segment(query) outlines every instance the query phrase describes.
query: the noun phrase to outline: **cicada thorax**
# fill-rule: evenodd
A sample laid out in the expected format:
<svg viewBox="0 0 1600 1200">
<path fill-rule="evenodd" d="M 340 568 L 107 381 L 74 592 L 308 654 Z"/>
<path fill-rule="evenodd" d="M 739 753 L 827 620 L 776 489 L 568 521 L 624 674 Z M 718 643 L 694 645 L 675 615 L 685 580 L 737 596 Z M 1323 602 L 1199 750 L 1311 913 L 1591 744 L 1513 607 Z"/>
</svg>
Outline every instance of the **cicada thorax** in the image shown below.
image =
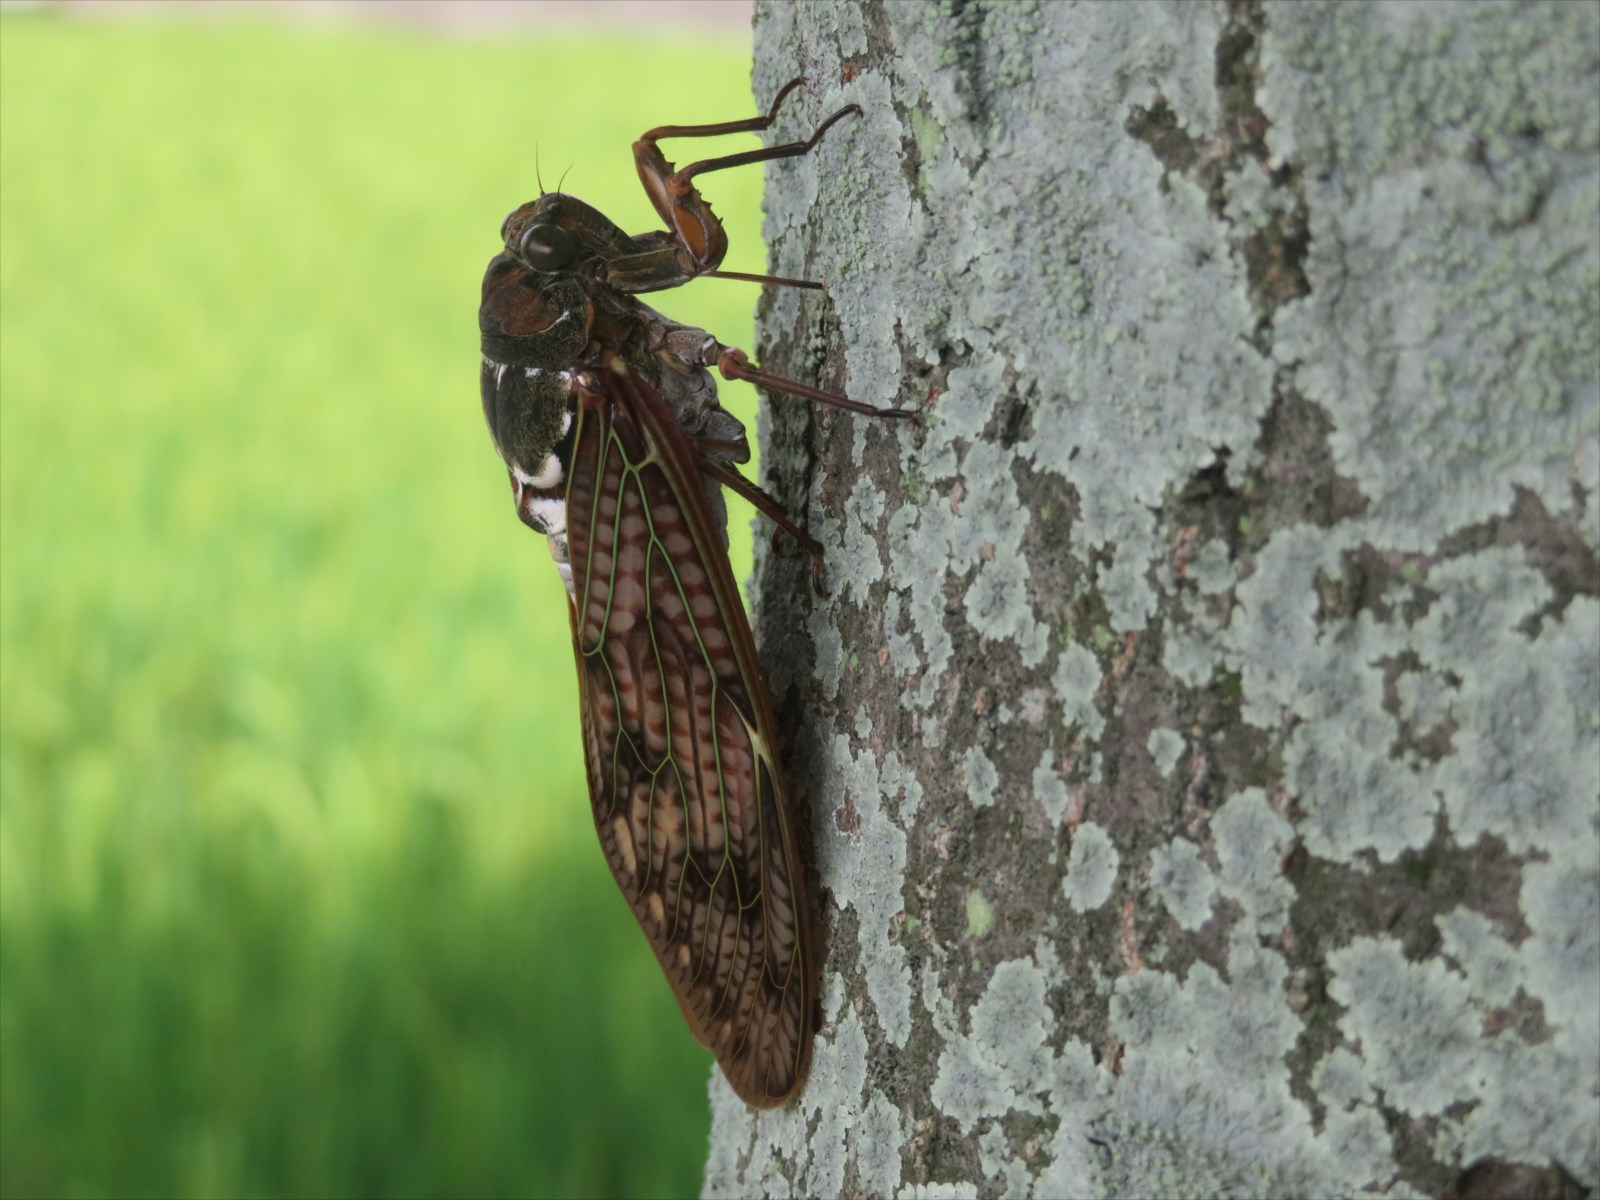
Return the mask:
<svg viewBox="0 0 1600 1200">
<path fill-rule="evenodd" d="M 562 375 L 576 365 L 590 340 L 594 312 L 581 282 L 570 279 L 543 279 L 506 252 L 492 260 L 485 275 L 480 308 L 480 390 L 484 416 L 498 452 L 513 472 L 548 487 L 552 482 L 550 456 L 571 424 L 570 382 Z"/>
<path fill-rule="evenodd" d="M 744 425 L 720 406 L 715 380 L 703 362 L 708 348 L 717 344 L 706 331 L 674 322 L 633 297 L 617 294 L 580 275 L 554 276 L 534 270 L 507 251 L 492 260 L 485 275 L 480 313 L 481 354 L 480 389 L 484 414 L 496 447 L 507 466 L 520 519 L 549 538 L 551 551 L 571 591 L 566 509 L 580 372 L 612 370 L 620 362 L 657 391 L 670 411 L 677 430 L 709 463 L 744 463 L 750 456 Z M 717 518 L 720 544 L 726 546 L 724 502 L 717 482 L 707 477 L 702 486 Z"/>
</svg>

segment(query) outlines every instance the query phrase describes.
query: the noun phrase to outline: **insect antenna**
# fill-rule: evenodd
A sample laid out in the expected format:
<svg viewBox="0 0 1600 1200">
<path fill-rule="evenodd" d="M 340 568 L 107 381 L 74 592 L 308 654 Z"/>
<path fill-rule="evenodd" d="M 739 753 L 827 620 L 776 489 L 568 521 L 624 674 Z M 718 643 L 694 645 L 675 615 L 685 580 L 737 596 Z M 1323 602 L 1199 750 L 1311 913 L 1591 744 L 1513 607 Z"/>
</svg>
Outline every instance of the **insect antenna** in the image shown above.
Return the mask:
<svg viewBox="0 0 1600 1200">
<path fill-rule="evenodd" d="M 536 180 L 540 190 L 541 199 L 546 193 L 542 180 L 539 163 L 539 148 L 536 142 L 535 149 Z"/>
<path fill-rule="evenodd" d="M 566 174 L 570 172 L 571 164 L 569 164 L 568 168 L 564 170 L 562 175 L 558 181 L 557 190 L 559 193 L 563 185 Z"/>
</svg>

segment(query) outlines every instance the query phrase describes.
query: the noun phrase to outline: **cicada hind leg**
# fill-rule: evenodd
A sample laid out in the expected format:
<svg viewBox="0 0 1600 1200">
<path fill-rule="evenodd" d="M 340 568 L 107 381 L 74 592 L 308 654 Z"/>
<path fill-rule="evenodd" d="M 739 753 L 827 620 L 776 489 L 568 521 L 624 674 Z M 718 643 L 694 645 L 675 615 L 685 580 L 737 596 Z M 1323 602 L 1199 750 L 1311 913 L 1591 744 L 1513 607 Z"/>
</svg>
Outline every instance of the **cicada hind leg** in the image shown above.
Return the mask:
<svg viewBox="0 0 1600 1200">
<path fill-rule="evenodd" d="M 858 104 L 846 105 L 823 121 L 809 139 L 703 160 L 678 169 L 665 159 L 657 143 L 660 139 L 716 136 L 740 132 L 762 132 L 772 125 L 785 98 L 805 81 L 799 76 L 781 88 L 767 113 L 753 118 L 707 125 L 661 126 L 650 130 L 634 143 L 633 150 L 639 176 L 653 205 L 692 264 L 691 274 L 818 289 L 823 285 L 813 281 L 738 272 L 725 272 L 718 269 L 728 247 L 724 227 L 692 182 L 696 176 L 717 170 L 804 155 L 814 148 L 832 125 L 847 115 L 862 113 Z"/>
<path fill-rule="evenodd" d="M 724 378 L 743 380 L 767 390 L 795 395 L 823 405 L 870 417 L 909 421 L 921 425 L 920 415 L 910 410 L 876 407 L 796 381 L 767 373 L 751 365 L 744 351 L 718 343 L 714 339 L 707 342 L 702 352 L 704 366 L 716 366 Z M 823 583 L 823 546 L 792 519 L 777 499 L 741 475 L 732 465 L 701 452 L 699 458 L 702 472 L 717 480 L 774 521 L 781 533 L 788 533 L 811 556 L 815 591 L 822 597 L 828 594 Z"/>
<path fill-rule="evenodd" d="M 700 464 L 702 472 L 726 487 L 773 521 L 778 528 L 774 535 L 775 543 L 784 534 L 789 534 L 810 557 L 812 566 L 813 586 L 817 594 L 824 597 L 828 595 L 823 576 L 824 554 L 822 545 L 790 517 L 779 501 L 759 486 L 747 479 L 732 464 L 707 459 L 702 455 Z"/>
</svg>

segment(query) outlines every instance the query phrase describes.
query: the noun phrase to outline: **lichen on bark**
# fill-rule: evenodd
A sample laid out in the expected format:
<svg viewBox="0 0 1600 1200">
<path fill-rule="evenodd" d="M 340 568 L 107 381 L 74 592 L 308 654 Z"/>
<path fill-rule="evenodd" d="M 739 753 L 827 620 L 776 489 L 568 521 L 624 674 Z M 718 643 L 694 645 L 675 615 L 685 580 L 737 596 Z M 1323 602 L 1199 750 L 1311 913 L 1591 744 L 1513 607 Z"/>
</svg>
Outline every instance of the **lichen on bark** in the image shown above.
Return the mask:
<svg viewBox="0 0 1600 1200">
<path fill-rule="evenodd" d="M 758 565 L 757 626 L 815 859 L 825 983 L 813 1081 L 795 1106 L 756 1117 L 716 1082 L 707 1194 L 1074 1196 L 1342 1194 L 1432 1195 L 1514 1163 L 1594 1189 L 1600 1170 L 1600 511 L 1600 9 L 1587 6 L 941 3 L 767 3 L 757 8 L 755 93 L 761 104 L 799 69 L 809 83 L 772 135 L 792 139 L 847 102 L 864 108 L 808 156 L 768 168 L 766 229 L 775 274 L 826 279 L 828 293 L 774 292 L 761 307 L 768 368 L 924 413 L 920 430 L 783 404 L 763 420 L 765 480 L 829 550 L 830 598 L 811 595 L 802 559 L 771 553 Z"/>
</svg>

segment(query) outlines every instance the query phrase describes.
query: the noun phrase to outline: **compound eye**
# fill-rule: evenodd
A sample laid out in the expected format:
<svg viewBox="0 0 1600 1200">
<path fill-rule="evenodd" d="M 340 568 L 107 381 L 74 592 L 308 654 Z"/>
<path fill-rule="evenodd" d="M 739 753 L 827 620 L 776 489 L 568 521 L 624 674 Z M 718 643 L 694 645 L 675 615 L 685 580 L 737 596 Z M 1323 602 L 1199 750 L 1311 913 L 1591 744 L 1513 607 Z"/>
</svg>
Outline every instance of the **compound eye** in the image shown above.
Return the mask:
<svg viewBox="0 0 1600 1200">
<path fill-rule="evenodd" d="M 555 271 L 569 264 L 575 258 L 578 248 L 576 240 L 565 229 L 550 223 L 540 223 L 529 226 L 522 234 L 519 243 L 519 254 L 534 269 L 542 271 Z"/>
</svg>

